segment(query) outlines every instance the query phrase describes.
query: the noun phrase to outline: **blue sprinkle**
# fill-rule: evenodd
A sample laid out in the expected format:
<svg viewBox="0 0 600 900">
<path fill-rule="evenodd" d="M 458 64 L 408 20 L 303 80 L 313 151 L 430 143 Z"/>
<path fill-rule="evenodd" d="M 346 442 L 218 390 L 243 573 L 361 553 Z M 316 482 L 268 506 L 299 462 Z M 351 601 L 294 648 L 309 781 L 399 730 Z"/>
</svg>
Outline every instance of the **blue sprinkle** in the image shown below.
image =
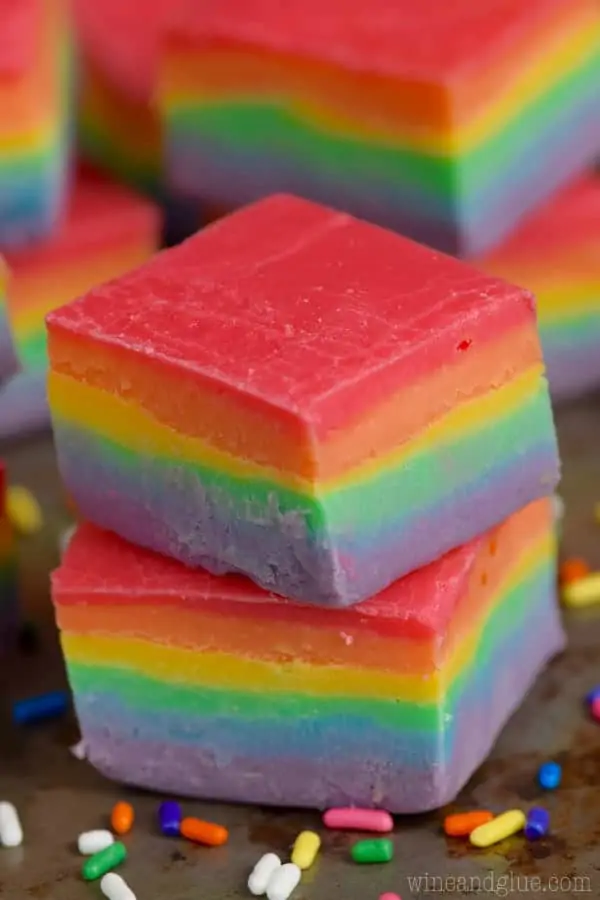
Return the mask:
<svg viewBox="0 0 600 900">
<path fill-rule="evenodd" d="M 182 818 L 182 811 L 180 805 L 174 801 L 164 801 L 159 808 L 158 815 L 160 828 L 162 833 L 167 836 L 178 837 L 180 834 L 180 825 Z"/>
<path fill-rule="evenodd" d="M 536 840 L 544 836 L 548 833 L 550 825 L 550 818 L 547 810 L 539 807 L 535 807 L 529 810 L 525 827 L 524 832 L 526 838 L 531 841 Z"/>
<path fill-rule="evenodd" d="M 56 691 L 18 701 L 13 704 L 12 717 L 14 722 L 21 725 L 33 723 L 48 719 L 57 717 L 65 713 L 69 705 L 69 694 L 64 691 Z"/>
<path fill-rule="evenodd" d="M 589 706 L 596 700 L 600 698 L 600 685 L 596 685 L 586 696 L 586 702 Z"/>
<path fill-rule="evenodd" d="M 538 772 L 538 781 L 541 787 L 547 790 L 551 790 L 555 789 L 560 785 L 562 777 L 562 768 L 557 762 L 547 762 L 542 765 Z"/>
</svg>

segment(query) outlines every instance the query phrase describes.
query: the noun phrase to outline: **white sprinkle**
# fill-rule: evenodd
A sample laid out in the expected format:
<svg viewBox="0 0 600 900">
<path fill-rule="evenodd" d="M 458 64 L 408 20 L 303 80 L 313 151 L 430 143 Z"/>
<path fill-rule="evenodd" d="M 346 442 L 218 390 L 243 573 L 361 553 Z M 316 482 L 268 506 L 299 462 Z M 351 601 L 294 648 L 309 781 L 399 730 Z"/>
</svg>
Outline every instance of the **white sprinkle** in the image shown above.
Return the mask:
<svg viewBox="0 0 600 900">
<path fill-rule="evenodd" d="M 564 517 L 565 506 L 564 502 L 561 497 L 557 494 L 555 494 L 552 499 L 555 521 L 560 522 Z"/>
<path fill-rule="evenodd" d="M 14 805 L 3 800 L 0 804 L 0 844 L 4 847 L 10 848 L 20 846 L 23 841 L 23 833 L 18 813 Z"/>
<path fill-rule="evenodd" d="M 77 744 L 74 745 L 69 748 L 72 755 L 79 760 L 86 760 L 87 750 L 84 740 L 80 740 Z"/>
<path fill-rule="evenodd" d="M 287 900 L 291 895 L 299 883 L 301 878 L 301 871 L 298 866 L 292 863 L 288 863 L 275 870 L 269 881 L 266 892 L 268 900 Z"/>
<path fill-rule="evenodd" d="M 114 837 L 110 831 L 101 829 L 81 833 L 78 838 L 77 844 L 79 853 L 83 855 L 92 855 L 105 849 L 114 843 Z"/>
<path fill-rule="evenodd" d="M 110 900 L 136 900 L 136 896 L 121 876 L 111 872 L 103 876 L 100 882 L 100 889 L 104 896 Z"/>
<path fill-rule="evenodd" d="M 76 529 L 76 525 L 73 524 L 64 529 L 61 533 L 59 537 L 59 547 L 61 556 L 63 556 L 67 549 Z"/>
<path fill-rule="evenodd" d="M 249 877 L 248 882 L 248 888 L 251 894 L 255 896 L 261 896 L 265 894 L 270 879 L 275 871 L 281 867 L 281 861 L 277 855 L 273 853 L 267 853 L 260 858 Z"/>
</svg>

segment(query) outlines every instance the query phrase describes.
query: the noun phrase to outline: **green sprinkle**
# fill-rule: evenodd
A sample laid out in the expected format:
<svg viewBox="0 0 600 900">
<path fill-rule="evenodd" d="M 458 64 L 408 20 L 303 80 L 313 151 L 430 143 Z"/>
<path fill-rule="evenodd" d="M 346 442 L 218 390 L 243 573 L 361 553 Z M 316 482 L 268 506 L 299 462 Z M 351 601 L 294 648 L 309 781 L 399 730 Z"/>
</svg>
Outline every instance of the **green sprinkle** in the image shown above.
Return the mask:
<svg viewBox="0 0 600 900">
<path fill-rule="evenodd" d="M 362 864 L 383 863 L 392 861 L 394 851 L 393 844 L 390 839 L 367 839 L 354 844 L 351 851 L 352 858 L 355 863 Z"/>
<path fill-rule="evenodd" d="M 123 843 L 119 842 L 115 842 L 110 846 L 88 858 L 83 865 L 82 872 L 83 878 L 88 881 L 96 880 L 104 875 L 122 863 L 127 858 L 127 850 Z"/>
</svg>

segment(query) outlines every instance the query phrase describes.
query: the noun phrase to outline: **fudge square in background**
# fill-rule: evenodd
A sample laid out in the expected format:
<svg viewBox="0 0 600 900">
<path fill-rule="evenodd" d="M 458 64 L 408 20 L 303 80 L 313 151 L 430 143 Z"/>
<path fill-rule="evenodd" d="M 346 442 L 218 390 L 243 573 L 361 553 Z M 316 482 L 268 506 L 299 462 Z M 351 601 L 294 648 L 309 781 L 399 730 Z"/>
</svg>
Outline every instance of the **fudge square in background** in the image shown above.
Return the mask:
<svg viewBox="0 0 600 900">
<path fill-rule="evenodd" d="M 526 220 L 502 246 L 477 263 L 483 270 L 527 287 L 535 293 L 542 344 L 553 398 L 557 400 L 566 400 L 600 385 L 600 175 L 582 175 L 548 201 Z"/>
<path fill-rule="evenodd" d="M 15 352 L 11 329 L 8 319 L 6 308 L 6 295 L 8 288 L 8 272 L 3 260 L 0 256 L 0 388 L 7 378 L 15 374 L 18 369 L 18 364 Z"/>
<path fill-rule="evenodd" d="M 10 643 L 16 632 L 18 609 L 17 578 L 17 561 L 16 538 L 6 510 L 6 472 L 4 463 L 0 459 L 0 652 L 4 651 Z"/>
<path fill-rule="evenodd" d="M 0 0 L 0 247 L 16 245 L 48 234 L 56 225 L 63 208 L 69 152 L 69 41 L 65 0 Z"/>
<path fill-rule="evenodd" d="M 552 509 L 549 501 L 540 499 L 487 534 L 397 582 L 377 596 L 345 611 L 296 604 L 265 592 L 239 576 L 218 577 L 190 569 L 87 524 L 81 525 L 52 581 L 55 610 L 81 730 L 90 762 L 110 778 L 167 793 L 253 803 L 324 808 L 337 805 L 380 806 L 397 813 L 431 810 L 452 800 L 488 753 L 500 729 L 519 704 L 544 664 L 564 646 L 557 605 Z"/>
<path fill-rule="evenodd" d="M 180 0 L 165 52 L 159 95 L 165 129 L 169 183 L 178 194 L 229 209 L 278 191 L 286 191 L 341 208 L 464 258 L 485 252 L 510 233 L 520 218 L 593 159 L 600 145 L 600 117 L 598 113 L 600 6 L 596 0 L 395 0 L 331 0 L 327 5 L 320 0 Z"/>
<path fill-rule="evenodd" d="M 155 105 L 161 35 L 167 14 L 172 12 L 174 0 L 145 0 L 135 3 L 130 0 L 75 0 L 74 9 L 81 59 L 78 119 L 81 150 L 87 158 L 133 186 L 157 195 L 162 184 L 162 143 L 159 115 Z"/>
<path fill-rule="evenodd" d="M 472 538 L 537 497 L 552 493 L 559 474 L 556 440 L 531 295 L 376 226 L 294 197 L 274 196 L 219 221 L 177 247 L 163 252 L 144 266 L 48 315 L 50 365 L 49 394 L 59 466 L 67 489 L 84 517 L 136 543 L 216 573 L 242 571 L 268 590 L 311 603 L 344 606 L 365 599 L 399 577 Z"/>
<path fill-rule="evenodd" d="M 45 316 L 49 311 L 82 294 L 95 285 L 120 275 L 147 260 L 158 249 L 161 227 L 160 212 L 154 204 L 123 187 L 83 167 L 75 180 L 64 221 L 52 237 L 41 243 L 7 253 L 7 258 L 11 271 L 10 289 L 7 295 L 7 310 L 18 354 L 23 370 L 0 390 L 0 438 L 12 437 L 49 425 L 49 413 L 46 396 L 47 361 Z"/>
</svg>

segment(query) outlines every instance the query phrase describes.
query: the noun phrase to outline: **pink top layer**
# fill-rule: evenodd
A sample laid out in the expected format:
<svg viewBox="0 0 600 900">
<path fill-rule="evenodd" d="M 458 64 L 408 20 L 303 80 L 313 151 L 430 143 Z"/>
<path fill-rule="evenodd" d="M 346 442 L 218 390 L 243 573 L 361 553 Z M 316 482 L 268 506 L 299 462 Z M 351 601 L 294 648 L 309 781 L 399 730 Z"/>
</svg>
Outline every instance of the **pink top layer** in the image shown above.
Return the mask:
<svg viewBox="0 0 600 900">
<path fill-rule="evenodd" d="M 128 245 L 139 238 L 145 238 L 149 233 L 159 235 L 160 225 L 160 214 L 157 206 L 130 190 L 98 174 L 86 167 L 81 167 L 74 184 L 66 216 L 59 230 L 41 244 L 6 252 L 5 257 L 12 272 L 61 261 L 66 257 L 78 256 L 102 244 Z"/>
<path fill-rule="evenodd" d="M 82 45 L 94 64 L 118 87 L 131 98 L 143 102 L 150 102 L 156 87 L 161 39 L 166 21 L 178 0 L 74 0 L 76 20 Z"/>
<path fill-rule="evenodd" d="M 34 60 L 36 41 L 36 32 L 42 11 L 41 6 L 41 0 L 0 0 L 0 76 L 13 76 L 21 74 L 23 70 L 27 69 Z"/>
<path fill-rule="evenodd" d="M 470 352 L 516 326 L 535 326 L 533 299 L 526 291 L 485 275 L 470 266 L 380 228 L 304 200 L 281 195 L 256 203 L 210 226 L 177 247 L 163 252 L 141 268 L 49 314 L 50 331 L 64 330 L 144 356 L 154 367 L 169 366 L 184 369 L 189 377 L 259 399 L 263 403 L 298 414 L 318 429 L 332 427 L 349 416 L 349 406 L 358 410 L 456 360 L 460 352 Z"/>
<path fill-rule="evenodd" d="M 59 603 L 80 602 L 87 595 L 95 595 L 95 603 L 105 594 L 109 602 L 127 604 L 168 603 L 170 597 L 179 604 L 213 606 L 225 612 L 227 604 L 238 604 L 237 612 L 244 612 L 238 605 L 245 602 L 273 608 L 271 615 L 281 615 L 286 608 L 293 615 L 301 605 L 260 589 L 249 580 L 235 575 L 214 576 L 202 570 L 191 570 L 179 563 L 129 543 L 88 523 L 83 523 L 78 529 L 71 541 L 59 569 L 52 575 L 53 593 Z M 385 621 L 387 630 L 397 627 L 401 633 L 445 634 L 455 608 L 464 595 L 468 578 L 481 546 L 491 535 L 484 535 L 424 568 L 408 575 L 368 600 L 346 610 L 325 610 L 311 605 L 302 607 L 304 620 L 308 615 L 315 624 L 357 622 L 364 618 Z"/>
<path fill-rule="evenodd" d="M 182 40 L 225 39 L 264 46 L 278 51 L 334 61 L 348 68 L 437 84 L 463 76 L 471 69 L 488 64 L 498 54 L 509 53 L 513 44 L 535 30 L 544 21 L 562 11 L 568 16 L 580 5 L 588 6 L 596 0 L 367 0 L 217 0 L 180 0 L 176 10 L 174 31 Z"/>
<path fill-rule="evenodd" d="M 534 253 L 544 251 L 550 253 L 554 246 L 560 252 L 564 251 L 565 245 L 584 244 L 592 239 L 600 243 L 600 176 L 587 174 L 580 177 L 539 207 L 533 215 L 529 216 L 513 234 L 491 257 L 505 256 L 513 261 L 520 256 L 528 257 Z M 600 272 L 600 256 L 597 263 Z"/>
</svg>

